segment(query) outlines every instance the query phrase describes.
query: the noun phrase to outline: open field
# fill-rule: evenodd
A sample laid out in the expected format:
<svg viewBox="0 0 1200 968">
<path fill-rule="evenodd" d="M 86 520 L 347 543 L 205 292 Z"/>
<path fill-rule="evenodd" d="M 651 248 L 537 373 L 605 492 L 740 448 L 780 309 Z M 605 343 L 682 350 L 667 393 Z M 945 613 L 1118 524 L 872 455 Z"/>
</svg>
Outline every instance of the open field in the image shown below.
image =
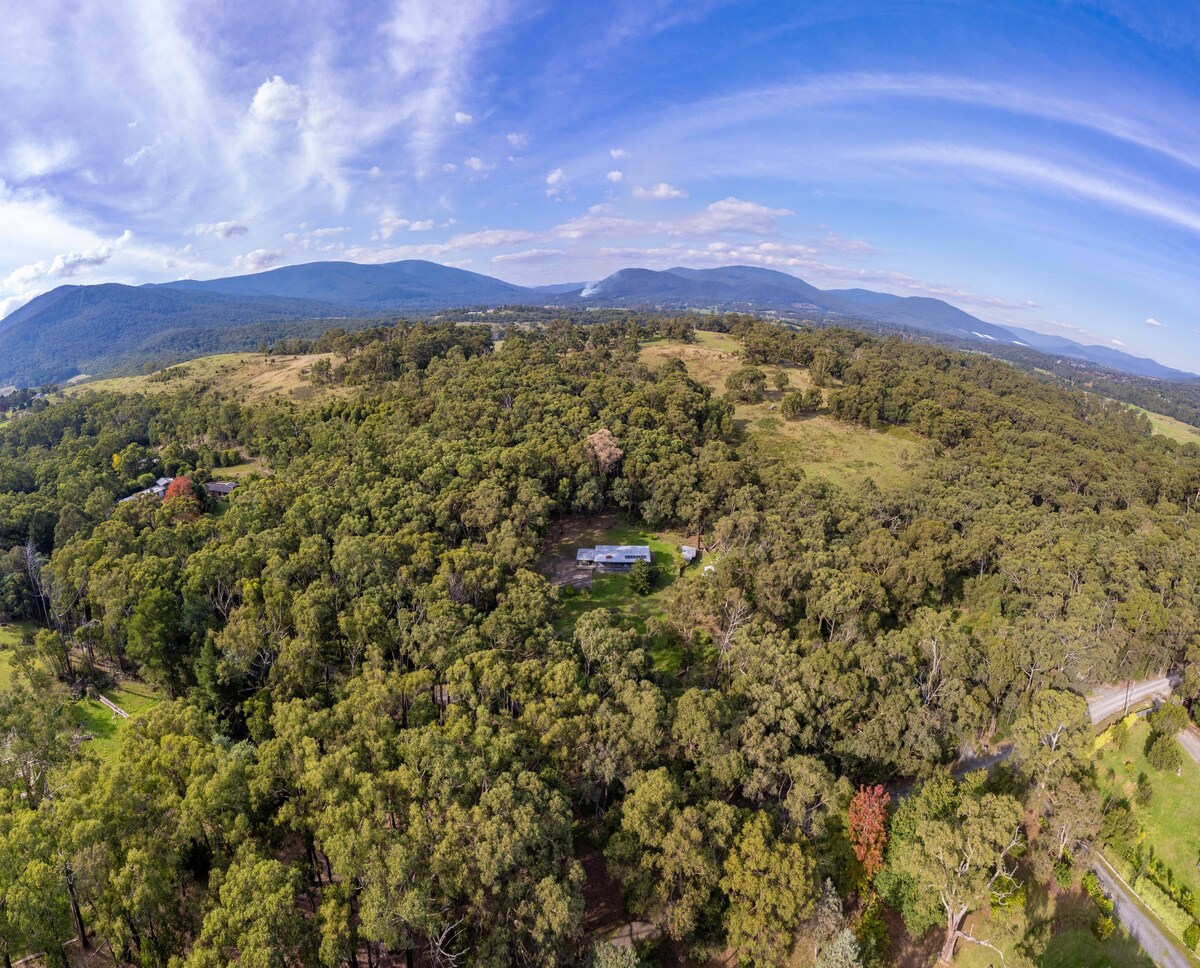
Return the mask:
<svg viewBox="0 0 1200 968">
<path fill-rule="evenodd" d="M 801 467 L 809 475 L 823 477 L 844 485 L 856 485 L 870 478 L 880 485 L 905 477 L 928 446 L 921 438 L 900 427 L 882 433 L 819 414 L 796 420 L 784 420 L 777 407 L 784 394 L 771 389 L 763 403 L 735 405 L 735 420 L 748 437 L 767 451 Z M 644 345 L 641 358 L 649 365 L 660 365 L 670 359 L 682 359 L 693 379 L 710 387 L 716 394 L 724 394 L 726 376 L 742 364 L 740 342 L 729 335 L 698 332 L 695 345 L 672 341 L 657 341 Z M 810 389 L 813 385 L 805 368 L 764 366 L 769 382 L 777 368 L 788 374 L 791 389 Z"/>
<path fill-rule="evenodd" d="M 276 356 L 253 353 L 230 353 L 198 358 L 145 375 L 116 377 L 75 384 L 62 390 L 64 396 L 76 396 L 89 390 L 149 394 L 172 392 L 185 387 L 210 386 L 251 403 L 279 396 L 304 401 L 332 395 L 344 395 L 354 392 L 349 388 L 311 384 L 308 375 L 313 363 L 320 359 L 332 359 L 331 353 L 293 356 Z"/>
<path fill-rule="evenodd" d="M 1133 407 L 1149 418 L 1155 433 L 1165 436 L 1180 443 L 1193 443 L 1200 444 L 1200 428 L 1193 427 L 1174 418 L 1138 407 Z"/>
<path fill-rule="evenodd" d="M 1150 730 L 1145 721 L 1139 720 L 1130 729 L 1128 742 L 1121 749 L 1110 745 L 1101 750 L 1097 759 L 1097 773 L 1102 792 L 1127 798 L 1155 853 L 1172 870 L 1177 881 L 1187 885 L 1195 895 L 1200 895 L 1200 802 L 1200 766 L 1185 754 L 1180 776 L 1156 770 L 1145 760 L 1144 749 Z M 1150 803 L 1145 807 L 1133 802 L 1138 776 L 1143 772 L 1150 778 L 1153 792 Z"/>
</svg>

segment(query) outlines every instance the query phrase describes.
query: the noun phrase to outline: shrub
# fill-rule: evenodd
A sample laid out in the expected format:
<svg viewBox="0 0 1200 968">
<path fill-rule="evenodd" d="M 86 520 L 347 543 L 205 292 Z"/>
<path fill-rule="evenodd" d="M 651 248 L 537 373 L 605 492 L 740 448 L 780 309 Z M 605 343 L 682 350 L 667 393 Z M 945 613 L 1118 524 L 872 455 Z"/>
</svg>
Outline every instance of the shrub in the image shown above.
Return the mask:
<svg viewBox="0 0 1200 968">
<path fill-rule="evenodd" d="M 1102 941 L 1107 941 L 1111 936 L 1115 929 L 1115 921 L 1109 914 L 1103 914 L 1098 917 L 1094 928 L 1097 938 Z"/>
<path fill-rule="evenodd" d="M 639 968 L 644 964 L 639 957 L 635 949 L 631 947 L 619 947 L 607 941 L 597 941 L 593 943 L 589 955 L 588 968 Z"/>
<path fill-rule="evenodd" d="M 1135 802 L 1139 805 L 1144 807 L 1149 805 L 1152 799 L 1153 791 L 1149 777 L 1144 772 L 1139 775 L 1138 779 L 1136 792 L 1134 796 Z"/>
<path fill-rule="evenodd" d="M 1193 921 L 1186 930 L 1183 937 L 1183 941 L 1189 950 L 1196 951 L 1198 944 L 1200 944 L 1200 923 Z"/>
<path fill-rule="evenodd" d="M 1187 727 L 1188 715 L 1186 710 L 1182 705 L 1175 703 L 1165 703 L 1148 715 L 1148 721 L 1153 731 L 1166 736 L 1174 736 Z"/>
<path fill-rule="evenodd" d="M 1145 905 L 1159 917 L 1177 937 L 1182 937 L 1188 926 L 1194 919 L 1180 907 L 1177 901 L 1147 877 L 1140 877 L 1134 885 L 1136 892 Z"/>
<path fill-rule="evenodd" d="M 742 366 L 730 373 L 726 380 L 726 390 L 732 398 L 740 402 L 749 403 L 757 403 L 763 401 L 767 387 L 767 380 L 766 375 L 759 367 L 749 366 Z"/>
<path fill-rule="evenodd" d="M 653 566 L 643 560 L 639 560 L 633 563 L 629 576 L 629 585 L 634 592 L 640 595 L 648 595 L 654 587 L 656 575 Z"/>
<path fill-rule="evenodd" d="M 1069 890 L 1073 880 L 1073 875 L 1072 866 L 1070 860 L 1066 858 L 1062 858 L 1055 862 L 1054 869 L 1054 877 L 1057 884 L 1061 890 Z"/>
<path fill-rule="evenodd" d="M 1178 770 L 1182 764 L 1182 752 L 1173 735 L 1161 734 L 1153 734 L 1146 755 L 1147 761 L 1157 769 L 1167 772 L 1172 772 Z"/>
</svg>

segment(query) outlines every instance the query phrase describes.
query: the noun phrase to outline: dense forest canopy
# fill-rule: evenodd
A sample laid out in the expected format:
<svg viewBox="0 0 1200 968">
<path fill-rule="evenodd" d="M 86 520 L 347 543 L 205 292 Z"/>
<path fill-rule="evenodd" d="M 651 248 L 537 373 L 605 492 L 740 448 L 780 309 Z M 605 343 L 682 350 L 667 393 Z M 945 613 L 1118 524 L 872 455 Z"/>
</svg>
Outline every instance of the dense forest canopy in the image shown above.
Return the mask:
<svg viewBox="0 0 1200 968">
<path fill-rule="evenodd" d="M 92 392 L 42 408 L 0 432 L 0 606 L 39 627 L 13 654 L 14 678 L 0 702 L 0 953 L 42 950 L 55 962 L 73 931 L 139 965 L 555 965 L 632 963 L 585 933 L 586 858 L 617 883 L 629 916 L 654 923 L 675 952 L 696 960 L 731 947 L 744 964 L 781 965 L 801 935 L 822 964 L 887 964 L 889 911 L 951 956 L 970 912 L 1005 905 L 1025 880 L 1081 875 L 1073 861 L 1121 808 L 1101 803 L 1090 767 L 1093 739 L 1082 695 L 1092 686 L 1186 665 L 1185 696 L 1200 694 L 1200 449 L 1152 435 L 1146 418 L 1092 393 L 1070 390 L 999 361 L 841 329 L 789 329 L 742 318 L 629 319 L 508 327 L 496 346 L 489 327 L 421 323 L 329 334 L 298 349 L 335 354 L 311 379 L 356 389 L 302 408 L 285 400 L 248 406 L 220 389 L 194 387 L 147 397 Z M 930 443 L 905 477 L 849 487 L 809 476 L 747 435 L 729 398 L 696 381 L 679 360 L 652 369 L 638 359 L 646 339 L 692 340 L 697 322 L 737 334 L 747 368 L 805 367 L 818 389 L 785 411 L 796 420 L 816 409 L 863 428 L 905 427 Z M 606 513 L 702 538 L 709 569 L 692 568 L 669 588 L 661 614 L 637 622 L 601 608 L 564 620 L 569 591 L 551 584 L 541 565 L 558 527 Z M 99 758 L 74 733 L 69 698 L 116 676 L 140 676 L 166 699 L 124 728 L 116 755 Z M 951 775 L 949 764 L 998 735 L 1012 738 L 1014 757 L 986 774 Z M 217 507 L 200 486 L 245 456 L 263 468 Z M 177 495 L 117 502 L 164 475 L 189 478 Z M 612 438 L 604 453 L 588 440 L 603 430 Z"/>
</svg>

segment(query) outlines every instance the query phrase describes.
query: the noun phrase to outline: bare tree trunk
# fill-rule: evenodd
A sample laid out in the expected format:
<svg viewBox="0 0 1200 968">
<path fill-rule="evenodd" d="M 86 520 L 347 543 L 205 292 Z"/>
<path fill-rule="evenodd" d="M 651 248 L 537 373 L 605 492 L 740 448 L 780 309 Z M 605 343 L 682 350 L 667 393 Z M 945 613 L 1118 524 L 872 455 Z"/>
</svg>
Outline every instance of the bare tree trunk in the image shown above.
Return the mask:
<svg viewBox="0 0 1200 968">
<path fill-rule="evenodd" d="M 85 951 L 90 950 L 91 946 L 83 920 L 74 881 L 74 874 L 68 865 L 66 869 L 66 881 L 73 925 L 78 936 L 81 949 Z"/>
</svg>

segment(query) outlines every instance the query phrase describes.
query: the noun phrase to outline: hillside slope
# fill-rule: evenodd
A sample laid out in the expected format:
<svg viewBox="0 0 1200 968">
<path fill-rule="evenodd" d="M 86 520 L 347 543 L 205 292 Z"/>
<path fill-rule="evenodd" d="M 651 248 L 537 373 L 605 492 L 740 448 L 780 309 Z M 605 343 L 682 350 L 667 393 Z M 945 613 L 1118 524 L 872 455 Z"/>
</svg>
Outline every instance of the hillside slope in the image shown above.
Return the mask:
<svg viewBox="0 0 1200 968">
<path fill-rule="evenodd" d="M 810 317 L 874 321 L 885 326 L 942 337 L 952 345 L 1036 350 L 1131 374 L 1159 379 L 1188 379 L 1189 374 L 1103 346 L 1084 346 L 1061 338 L 988 323 L 944 301 L 926 297 L 904 297 L 861 289 L 823 291 L 788 273 L 748 265 L 704 269 L 622 269 L 597 282 L 524 287 L 472 272 L 417 259 L 381 265 L 323 262 L 289 266 L 260 273 L 202 281 L 188 280 L 135 287 L 113 284 L 61 287 L 38 297 L 0 322 L 0 384 L 34 385 L 87 373 L 156 366 L 211 353 L 250 349 L 286 335 L 312 335 L 332 325 L 349 327 L 348 320 L 424 314 L 469 306 L 560 306 L 567 310 L 609 307 L 672 310 L 775 312 L 794 320 Z"/>
</svg>

